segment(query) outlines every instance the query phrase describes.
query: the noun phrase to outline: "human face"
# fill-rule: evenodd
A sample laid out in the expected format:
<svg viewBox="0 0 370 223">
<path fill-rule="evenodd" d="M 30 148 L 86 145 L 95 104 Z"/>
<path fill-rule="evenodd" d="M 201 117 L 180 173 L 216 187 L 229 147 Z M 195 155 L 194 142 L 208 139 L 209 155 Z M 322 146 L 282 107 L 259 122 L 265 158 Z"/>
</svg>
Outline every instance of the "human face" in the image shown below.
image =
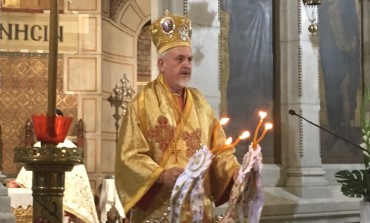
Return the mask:
<svg viewBox="0 0 370 223">
<path fill-rule="evenodd" d="M 192 59 L 192 55 L 191 48 L 187 46 L 178 46 L 180 47 L 175 47 L 168 50 L 158 59 L 158 67 L 164 78 L 171 88 L 177 91 L 179 91 L 188 86 L 191 77 Z"/>
</svg>

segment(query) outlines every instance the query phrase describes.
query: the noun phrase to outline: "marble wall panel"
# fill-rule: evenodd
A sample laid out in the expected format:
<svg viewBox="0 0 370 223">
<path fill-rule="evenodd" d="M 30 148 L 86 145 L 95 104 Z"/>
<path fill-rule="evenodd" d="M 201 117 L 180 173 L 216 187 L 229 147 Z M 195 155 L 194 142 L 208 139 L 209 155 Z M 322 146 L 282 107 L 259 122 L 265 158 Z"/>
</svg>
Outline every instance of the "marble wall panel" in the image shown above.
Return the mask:
<svg viewBox="0 0 370 223">
<path fill-rule="evenodd" d="M 128 31 L 118 27 L 109 21 L 103 19 L 102 24 L 102 31 L 103 37 L 102 42 L 103 52 L 113 57 L 117 57 L 134 58 L 135 54 L 135 46 L 136 44 L 134 35 Z"/>
<path fill-rule="evenodd" d="M 104 80 L 103 87 L 103 91 L 108 93 L 112 93 L 112 89 L 117 85 L 119 86 L 121 85 L 121 81 L 120 81 L 123 77 L 124 73 L 129 80 L 132 87 L 135 89 L 136 77 L 134 76 L 136 67 L 136 65 L 134 64 L 118 61 L 107 59 L 103 59 L 103 64 L 104 70 L 102 71 L 104 76 L 109 76 L 110 82 Z"/>
<path fill-rule="evenodd" d="M 112 105 L 111 105 L 109 101 L 105 99 L 103 99 L 102 104 L 102 113 L 106 115 L 103 115 L 102 118 L 102 131 L 105 133 L 109 133 L 116 134 L 116 130 L 118 133 L 119 129 L 116 129 L 116 125 L 117 123 L 119 127 L 121 125 L 122 117 L 116 122 L 116 121 L 113 116 L 116 112 L 116 107 Z M 120 107 L 119 109 L 119 113 L 121 116 L 122 112 L 122 110 Z"/>
<path fill-rule="evenodd" d="M 101 77 L 99 76 L 101 72 L 100 71 L 101 67 L 99 57 L 92 56 L 88 57 L 75 56 L 71 56 L 66 58 L 66 90 L 67 92 L 96 93 L 100 91 L 100 81 Z"/>
<path fill-rule="evenodd" d="M 90 137 L 86 137 L 85 142 L 86 140 L 86 149 L 84 150 L 85 162 L 85 166 L 88 173 L 96 173 L 97 171 L 97 162 L 98 164 L 97 156 L 97 152 L 96 154 L 97 148 L 97 139 L 94 137 L 88 136 Z"/>
<path fill-rule="evenodd" d="M 300 57 L 299 49 L 300 47 L 300 43 L 296 41 L 286 41 L 280 43 L 280 67 L 281 77 L 280 81 L 281 85 L 280 88 L 285 90 L 280 92 L 281 96 L 280 95 L 281 104 L 298 104 L 300 100 L 301 85 L 300 80 L 300 75 L 301 77 L 299 65 Z"/>
<path fill-rule="evenodd" d="M 145 17 L 147 17 L 151 15 L 151 2 L 147 0 L 135 0 L 135 2 L 138 6 Z"/>
<path fill-rule="evenodd" d="M 105 132 L 114 133 L 116 132 L 115 125 L 116 120 L 113 118 L 113 114 L 115 114 L 115 107 L 107 100 L 110 96 L 114 96 L 113 90 L 116 86 L 121 87 L 122 83 L 121 81 L 124 77 L 124 73 L 129 81 L 129 86 L 133 88 L 136 92 L 137 91 L 135 71 L 135 64 L 131 64 L 123 62 L 115 61 L 116 60 L 103 59 L 103 73 L 104 77 L 103 86 L 103 90 L 104 94 L 102 104 L 103 102 L 102 112 L 103 110 L 102 123 L 102 130 Z M 120 107 L 118 112 L 123 112 Z M 120 125 L 121 119 L 118 122 Z"/>
<path fill-rule="evenodd" d="M 87 16 L 88 15 L 84 16 L 80 16 L 80 42 L 81 40 L 80 47 L 80 51 L 82 54 L 91 53 L 100 53 L 101 51 L 101 31 L 100 33 L 101 27 L 101 20 L 100 16 L 90 16 L 92 15 Z"/>
<path fill-rule="evenodd" d="M 111 80 L 111 62 L 105 58 L 103 56 L 102 63 L 102 92 L 107 94 L 111 94 L 112 93 Z"/>
<path fill-rule="evenodd" d="M 102 3 L 102 7 L 101 5 L 102 9 L 102 14 L 105 16 L 109 16 L 110 6 L 110 1 L 106 0 L 103 0 Z"/>
<path fill-rule="evenodd" d="M 92 133 L 96 134 L 99 128 L 98 127 L 98 118 L 100 114 L 99 109 L 100 104 L 98 100 L 98 98 L 90 97 L 85 97 L 81 99 L 81 118 L 84 120 L 85 124 L 85 131 L 88 135 L 88 133 Z"/>
<path fill-rule="evenodd" d="M 125 9 L 125 10 L 120 20 L 120 24 L 126 27 L 132 31 L 136 33 L 141 27 L 140 26 L 142 19 L 141 20 L 139 13 L 136 11 L 137 10 L 130 5 Z"/>
<path fill-rule="evenodd" d="M 50 1 L 48 0 L 29 0 L 25 1 L 19 0 L 4 0 L 3 3 L 3 7 L 5 8 L 9 8 L 23 10 L 33 10 L 37 9 L 42 10 L 49 10 L 50 8 Z M 64 1 L 59 1 L 59 5 L 58 5 L 60 10 L 63 10 L 64 6 Z"/>
<path fill-rule="evenodd" d="M 300 45 L 302 51 L 301 58 L 301 62 L 302 78 L 301 76 L 302 93 L 301 102 L 316 105 L 320 103 L 319 91 L 319 75 L 313 75 L 319 73 L 319 51 L 318 46 L 311 42 L 302 41 Z"/>
<path fill-rule="evenodd" d="M 298 41 L 301 27 L 301 24 L 298 22 L 302 19 L 300 13 L 297 13 L 297 10 L 301 7 L 301 1 L 280 1 L 280 5 L 279 10 L 280 10 L 280 14 L 285 16 L 280 16 L 279 21 L 280 23 L 279 27 L 280 31 L 279 34 L 279 38 L 282 42 L 289 41 Z M 289 10 L 291 9 L 297 9 L 295 10 Z"/>
<path fill-rule="evenodd" d="M 99 0 L 79 0 L 77 1 L 69 1 L 67 6 L 67 10 L 70 11 L 81 11 L 88 12 L 86 11 L 93 12 L 98 12 L 99 9 L 100 11 L 100 4 L 101 4 Z"/>
<path fill-rule="evenodd" d="M 113 172 L 114 172 L 115 165 L 116 147 L 116 141 L 111 139 L 103 139 L 103 143 L 102 144 L 104 145 L 101 150 L 101 161 L 103 165 L 102 166 L 102 173 L 109 174 Z"/>
</svg>

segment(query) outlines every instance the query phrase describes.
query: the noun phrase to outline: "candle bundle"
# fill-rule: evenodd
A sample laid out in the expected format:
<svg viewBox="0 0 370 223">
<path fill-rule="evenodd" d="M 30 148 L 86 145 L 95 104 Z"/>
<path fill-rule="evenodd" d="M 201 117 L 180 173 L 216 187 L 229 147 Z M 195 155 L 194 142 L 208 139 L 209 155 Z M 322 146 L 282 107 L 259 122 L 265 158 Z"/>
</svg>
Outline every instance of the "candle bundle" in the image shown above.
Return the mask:
<svg viewBox="0 0 370 223">
<path fill-rule="evenodd" d="M 264 137 L 268 130 L 272 128 L 272 124 L 271 123 L 267 123 L 266 122 L 265 127 L 262 133 L 262 134 L 258 139 L 257 137 L 260 128 L 267 114 L 266 112 L 260 111 L 259 113 L 260 119 L 255 131 L 252 143 L 252 147 L 255 151 L 257 147 L 257 146 L 261 141 Z"/>
<path fill-rule="evenodd" d="M 240 134 L 233 144 L 232 141 L 232 137 L 227 138 L 226 142 L 223 145 L 217 144 L 217 138 L 220 127 L 225 124 L 231 119 L 228 118 L 222 118 L 218 124 L 216 126 L 214 130 L 213 145 L 214 145 L 211 151 L 214 155 L 215 154 L 219 152 L 225 151 L 229 149 L 234 148 L 241 140 L 246 139 L 251 135 L 248 131 L 244 131 L 241 135 Z M 255 131 L 252 143 L 252 147 L 254 150 L 256 149 L 258 144 L 259 144 L 266 134 L 268 130 L 272 128 L 272 124 L 270 123 L 266 123 L 263 131 L 260 137 L 258 139 L 257 137 L 261 126 L 264 121 L 264 119 L 267 115 L 267 113 L 262 111 L 259 112 L 260 119 Z"/>
<path fill-rule="evenodd" d="M 230 119 L 226 117 L 222 118 L 221 119 L 216 126 L 213 133 L 213 144 L 216 145 L 217 145 L 217 143 L 218 133 L 221 126 L 227 124 Z"/>
<path fill-rule="evenodd" d="M 236 146 L 240 141 L 240 140 L 248 138 L 250 135 L 251 134 L 247 131 L 244 131 L 236 140 L 233 144 L 232 141 L 232 137 L 229 137 L 223 145 L 221 145 L 217 144 L 217 138 L 220 127 L 225 124 L 231 119 L 228 118 L 222 118 L 218 124 L 216 126 L 214 130 L 213 143 L 214 147 L 211 150 L 212 153 L 215 154 L 219 152 L 227 150 L 232 148 Z"/>
<path fill-rule="evenodd" d="M 226 150 L 234 148 L 242 139 L 245 139 L 249 137 L 250 135 L 249 131 L 245 131 L 240 135 L 239 135 L 237 139 L 236 139 L 234 143 L 232 143 L 232 137 L 227 138 L 227 139 L 224 145 L 215 147 L 211 149 L 212 153 L 214 153 L 215 154 L 222 151 L 226 151 Z"/>
</svg>

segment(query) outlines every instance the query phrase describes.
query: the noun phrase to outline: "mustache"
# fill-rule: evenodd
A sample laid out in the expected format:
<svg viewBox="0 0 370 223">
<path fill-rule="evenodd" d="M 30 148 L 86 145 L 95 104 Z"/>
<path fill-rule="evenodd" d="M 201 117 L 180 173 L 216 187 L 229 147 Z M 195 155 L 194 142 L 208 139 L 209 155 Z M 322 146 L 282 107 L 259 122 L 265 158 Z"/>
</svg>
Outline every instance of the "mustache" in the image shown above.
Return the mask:
<svg viewBox="0 0 370 223">
<path fill-rule="evenodd" d="M 191 69 L 189 68 L 184 68 L 180 70 L 180 73 L 183 74 L 190 74 L 191 73 Z"/>
</svg>

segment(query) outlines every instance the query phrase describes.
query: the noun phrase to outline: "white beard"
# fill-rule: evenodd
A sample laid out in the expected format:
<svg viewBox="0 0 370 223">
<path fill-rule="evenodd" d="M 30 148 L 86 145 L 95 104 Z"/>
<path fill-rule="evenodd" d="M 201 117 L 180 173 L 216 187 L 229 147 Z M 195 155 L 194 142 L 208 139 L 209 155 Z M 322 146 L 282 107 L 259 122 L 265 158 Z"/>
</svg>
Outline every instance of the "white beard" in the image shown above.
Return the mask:
<svg viewBox="0 0 370 223">
<path fill-rule="evenodd" d="M 190 78 L 185 78 L 187 79 L 183 78 L 185 79 L 181 79 L 176 82 L 179 86 L 184 87 L 188 87 L 190 83 Z"/>
</svg>

